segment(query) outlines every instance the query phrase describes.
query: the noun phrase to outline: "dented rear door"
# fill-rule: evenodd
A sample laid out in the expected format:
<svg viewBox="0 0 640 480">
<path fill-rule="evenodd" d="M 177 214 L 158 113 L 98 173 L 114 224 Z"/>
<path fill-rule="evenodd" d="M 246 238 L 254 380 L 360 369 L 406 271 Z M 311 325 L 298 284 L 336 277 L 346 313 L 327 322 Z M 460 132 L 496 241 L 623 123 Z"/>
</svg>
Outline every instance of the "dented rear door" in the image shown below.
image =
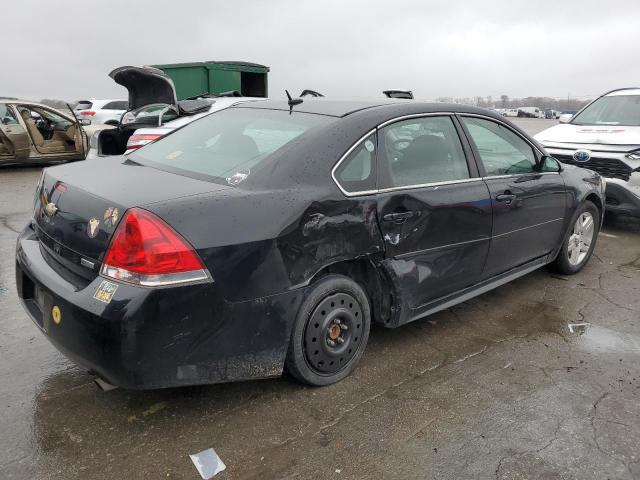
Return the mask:
<svg viewBox="0 0 640 480">
<path fill-rule="evenodd" d="M 410 320 L 429 302 L 474 284 L 480 279 L 488 253 L 491 235 L 492 221 L 489 191 L 480 177 L 466 146 L 461 143 L 455 120 L 445 116 L 433 116 L 397 122 L 381 129 L 379 136 L 381 143 L 379 163 L 380 174 L 378 200 L 378 217 L 385 244 L 385 265 L 400 287 L 408 314 L 403 321 Z"/>
</svg>

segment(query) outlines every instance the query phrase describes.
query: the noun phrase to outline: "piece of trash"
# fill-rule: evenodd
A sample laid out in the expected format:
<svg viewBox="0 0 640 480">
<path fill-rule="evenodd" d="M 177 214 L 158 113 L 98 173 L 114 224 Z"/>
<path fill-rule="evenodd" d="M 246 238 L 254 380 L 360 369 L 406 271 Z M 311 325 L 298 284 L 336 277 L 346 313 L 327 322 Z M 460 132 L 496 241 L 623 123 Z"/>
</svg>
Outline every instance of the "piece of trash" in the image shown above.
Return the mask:
<svg viewBox="0 0 640 480">
<path fill-rule="evenodd" d="M 337 469 L 336 468 L 335 473 L 339 473 L 337 474 L 341 473 L 341 469 Z"/>
<path fill-rule="evenodd" d="M 589 325 L 590 327 L 590 323 L 576 323 L 574 324 L 568 324 L 568 328 L 571 334 L 572 333 L 581 333 L 585 331 Z"/>
<path fill-rule="evenodd" d="M 512 364 L 512 362 L 510 362 L 504 366 L 503 369 L 505 369 L 511 366 Z"/>
<path fill-rule="evenodd" d="M 226 469 L 226 466 L 213 449 L 212 447 L 199 453 L 189 455 L 193 463 L 202 479 L 207 480 Z"/>
</svg>

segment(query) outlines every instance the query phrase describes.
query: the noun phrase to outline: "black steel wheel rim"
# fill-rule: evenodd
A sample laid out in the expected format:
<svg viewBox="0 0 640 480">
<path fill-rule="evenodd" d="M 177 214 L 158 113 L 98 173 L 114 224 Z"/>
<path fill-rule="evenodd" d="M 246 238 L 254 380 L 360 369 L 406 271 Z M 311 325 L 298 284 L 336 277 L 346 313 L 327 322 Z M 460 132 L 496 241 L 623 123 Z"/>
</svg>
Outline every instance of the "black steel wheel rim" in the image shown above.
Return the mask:
<svg viewBox="0 0 640 480">
<path fill-rule="evenodd" d="M 363 315 L 361 305 L 351 294 L 339 292 L 327 296 L 317 304 L 308 321 L 304 337 L 304 352 L 307 363 L 320 374 L 333 374 L 345 368 L 356 354 L 360 343 L 363 330 Z"/>
</svg>

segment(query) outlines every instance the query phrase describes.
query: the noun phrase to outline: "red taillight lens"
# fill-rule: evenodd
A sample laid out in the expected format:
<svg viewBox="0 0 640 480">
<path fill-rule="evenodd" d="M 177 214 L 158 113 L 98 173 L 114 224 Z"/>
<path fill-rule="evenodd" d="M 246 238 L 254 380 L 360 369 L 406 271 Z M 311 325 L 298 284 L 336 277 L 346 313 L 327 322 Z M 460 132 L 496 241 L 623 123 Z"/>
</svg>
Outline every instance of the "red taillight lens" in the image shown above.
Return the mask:
<svg viewBox="0 0 640 480">
<path fill-rule="evenodd" d="M 81 111 L 78 113 L 83 116 L 93 116 L 97 113 L 95 111 L 85 110 Z"/>
<path fill-rule="evenodd" d="M 104 259 L 102 270 L 103 275 L 114 279 L 147 286 L 162 286 L 190 282 L 211 281 L 208 272 L 192 246 L 180 235 L 162 220 L 150 212 L 136 207 L 126 212 L 114 234 Z"/>
<path fill-rule="evenodd" d="M 129 139 L 127 143 L 127 149 L 130 150 L 137 149 L 161 137 L 161 134 L 133 134 Z"/>
</svg>

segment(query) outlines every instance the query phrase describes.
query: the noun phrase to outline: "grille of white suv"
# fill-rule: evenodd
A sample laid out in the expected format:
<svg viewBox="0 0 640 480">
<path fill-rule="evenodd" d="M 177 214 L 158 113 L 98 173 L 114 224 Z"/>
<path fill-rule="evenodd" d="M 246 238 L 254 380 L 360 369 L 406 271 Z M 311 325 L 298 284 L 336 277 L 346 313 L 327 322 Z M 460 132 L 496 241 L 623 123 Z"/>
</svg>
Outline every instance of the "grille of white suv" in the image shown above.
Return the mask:
<svg viewBox="0 0 640 480">
<path fill-rule="evenodd" d="M 574 165 L 592 170 L 605 177 L 621 179 L 627 181 L 628 181 L 631 175 L 632 171 L 631 167 L 618 159 L 604 158 L 597 158 L 591 157 L 589 161 L 585 162 L 576 162 L 571 155 L 563 155 L 556 154 L 552 155 L 563 163 Z"/>
</svg>

